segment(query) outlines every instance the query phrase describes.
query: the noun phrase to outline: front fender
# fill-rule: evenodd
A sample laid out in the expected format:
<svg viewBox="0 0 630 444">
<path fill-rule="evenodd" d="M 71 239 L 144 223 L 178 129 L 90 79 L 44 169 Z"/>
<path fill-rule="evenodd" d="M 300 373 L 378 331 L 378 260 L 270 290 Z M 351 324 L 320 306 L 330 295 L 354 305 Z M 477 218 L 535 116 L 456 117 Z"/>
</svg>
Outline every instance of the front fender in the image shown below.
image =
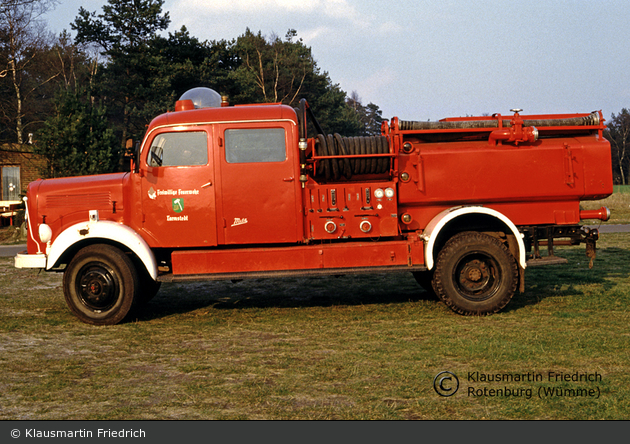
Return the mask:
<svg viewBox="0 0 630 444">
<path fill-rule="evenodd" d="M 463 207 L 456 207 L 445 210 L 440 213 L 433 218 L 426 227 L 421 237 L 425 242 L 425 265 L 430 271 L 434 266 L 434 250 L 436 241 L 441 230 L 450 222 L 461 216 L 471 214 L 484 214 L 498 219 L 508 227 L 514 236 L 518 245 L 518 262 L 521 268 L 525 269 L 527 265 L 526 252 L 523 237 L 511 220 L 501 213 L 490 208 L 478 206 L 467 206 Z"/>
<path fill-rule="evenodd" d="M 148 245 L 141 236 L 129 227 L 112 221 L 90 221 L 75 224 L 63 231 L 55 240 L 49 248 L 46 269 L 49 270 L 54 266 L 65 251 L 78 242 L 88 239 L 106 239 L 114 241 L 127 247 L 142 261 L 153 280 L 157 280 L 157 262 L 153 253 Z"/>
</svg>

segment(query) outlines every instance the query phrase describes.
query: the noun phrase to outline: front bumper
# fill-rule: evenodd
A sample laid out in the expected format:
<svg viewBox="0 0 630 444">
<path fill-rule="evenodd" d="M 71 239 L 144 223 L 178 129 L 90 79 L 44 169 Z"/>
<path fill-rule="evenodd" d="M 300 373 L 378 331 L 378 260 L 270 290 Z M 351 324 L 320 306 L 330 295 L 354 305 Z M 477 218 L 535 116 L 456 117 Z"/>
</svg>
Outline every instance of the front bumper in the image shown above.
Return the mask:
<svg viewBox="0 0 630 444">
<path fill-rule="evenodd" d="M 30 254 L 22 253 L 18 253 L 15 257 L 15 268 L 38 268 L 45 269 L 47 264 L 47 257 L 44 253 Z"/>
</svg>

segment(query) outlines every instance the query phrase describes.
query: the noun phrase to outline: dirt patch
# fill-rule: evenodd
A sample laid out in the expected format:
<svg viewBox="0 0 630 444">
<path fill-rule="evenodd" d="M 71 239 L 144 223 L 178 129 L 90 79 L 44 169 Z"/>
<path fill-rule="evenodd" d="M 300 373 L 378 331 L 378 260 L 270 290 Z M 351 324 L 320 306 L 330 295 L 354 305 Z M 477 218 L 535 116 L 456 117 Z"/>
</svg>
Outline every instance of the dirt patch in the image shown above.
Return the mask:
<svg viewBox="0 0 630 444">
<path fill-rule="evenodd" d="M 9 226 L 7 227 L 0 227 L 0 245 L 11 245 L 18 244 L 26 242 L 26 231 L 24 227 L 16 226 Z"/>
</svg>

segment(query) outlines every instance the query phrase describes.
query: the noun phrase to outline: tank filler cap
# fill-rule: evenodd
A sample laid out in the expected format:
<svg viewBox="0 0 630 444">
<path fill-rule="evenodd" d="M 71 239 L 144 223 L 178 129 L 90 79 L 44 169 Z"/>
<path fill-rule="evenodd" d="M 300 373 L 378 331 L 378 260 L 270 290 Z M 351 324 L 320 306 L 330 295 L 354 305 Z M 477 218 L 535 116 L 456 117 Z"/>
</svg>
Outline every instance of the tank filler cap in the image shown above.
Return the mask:
<svg viewBox="0 0 630 444">
<path fill-rule="evenodd" d="M 192 101 L 195 109 L 221 107 L 222 98 L 220 94 L 210 88 L 202 87 L 197 87 L 187 91 L 180 97 L 179 101 L 188 100 Z"/>
</svg>

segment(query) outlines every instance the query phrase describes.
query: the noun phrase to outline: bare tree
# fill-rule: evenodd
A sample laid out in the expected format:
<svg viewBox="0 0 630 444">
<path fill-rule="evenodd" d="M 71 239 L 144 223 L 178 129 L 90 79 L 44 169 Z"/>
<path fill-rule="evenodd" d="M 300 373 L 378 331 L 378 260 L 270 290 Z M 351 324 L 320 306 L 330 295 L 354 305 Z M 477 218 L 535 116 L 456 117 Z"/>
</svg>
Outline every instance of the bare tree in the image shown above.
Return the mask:
<svg viewBox="0 0 630 444">
<path fill-rule="evenodd" d="M 269 38 L 265 38 L 260 32 L 256 36 L 248 28 L 246 33 L 237 40 L 237 50 L 243 62 L 241 75 L 250 77 L 255 85 L 259 95 L 264 102 L 281 102 L 292 106 L 298 102 L 309 73 L 313 73 L 315 69 L 315 63 L 308 48 L 304 46 L 301 40 L 293 41 L 297 34 L 295 30 L 288 30 L 284 41 L 273 32 Z"/>
<path fill-rule="evenodd" d="M 381 125 L 383 120 L 382 116 L 382 112 L 379 107 L 371 102 L 365 106 L 361 104 L 362 100 L 357 91 L 353 91 L 346 99 L 346 104 L 352 109 L 360 123 L 361 127 L 359 134 L 368 136 L 379 135 L 381 131 Z"/>
<path fill-rule="evenodd" d="M 358 112 L 362 107 L 362 103 L 361 105 L 362 100 L 357 91 L 353 90 L 349 96 L 348 96 L 346 101 L 351 108 L 356 112 Z"/>
<path fill-rule="evenodd" d="M 12 101 L 14 106 L 9 107 L 3 106 L 4 112 L 14 114 L 10 116 L 3 116 L 11 121 L 15 128 L 16 141 L 20 144 L 24 143 L 24 101 L 36 88 L 51 81 L 58 73 L 45 78 L 27 74 L 30 67 L 41 53 L 41 49 L 46 46 L 50 38 L 41 19 L 42 15 L 56 5 L 57 0 L 4 0 L 0 9 L 0 78 L 5 78 L 10 83 L 14 96 Z"/>
<path fill-rule="evenodd" d="M 624 108 L 618 115 L 612 114 L 611 119 L 607 126 L 605 133 L 606 138 L 611 142 L 611 150 L 614 172 L 618 182 L 623 185 L 627 184 L 627 175 L 630 169 L 630 165 L 629 161 L 630 155 L 630 112 Z"/>
<path fill-rule="evenodd" d="M 10 10 L 17 7 L 29 5 L 30 4 L 39 3 L 39 0 L 4 0 L 0 5 L 0 15 L 7 13 Z"/>
</svg>

